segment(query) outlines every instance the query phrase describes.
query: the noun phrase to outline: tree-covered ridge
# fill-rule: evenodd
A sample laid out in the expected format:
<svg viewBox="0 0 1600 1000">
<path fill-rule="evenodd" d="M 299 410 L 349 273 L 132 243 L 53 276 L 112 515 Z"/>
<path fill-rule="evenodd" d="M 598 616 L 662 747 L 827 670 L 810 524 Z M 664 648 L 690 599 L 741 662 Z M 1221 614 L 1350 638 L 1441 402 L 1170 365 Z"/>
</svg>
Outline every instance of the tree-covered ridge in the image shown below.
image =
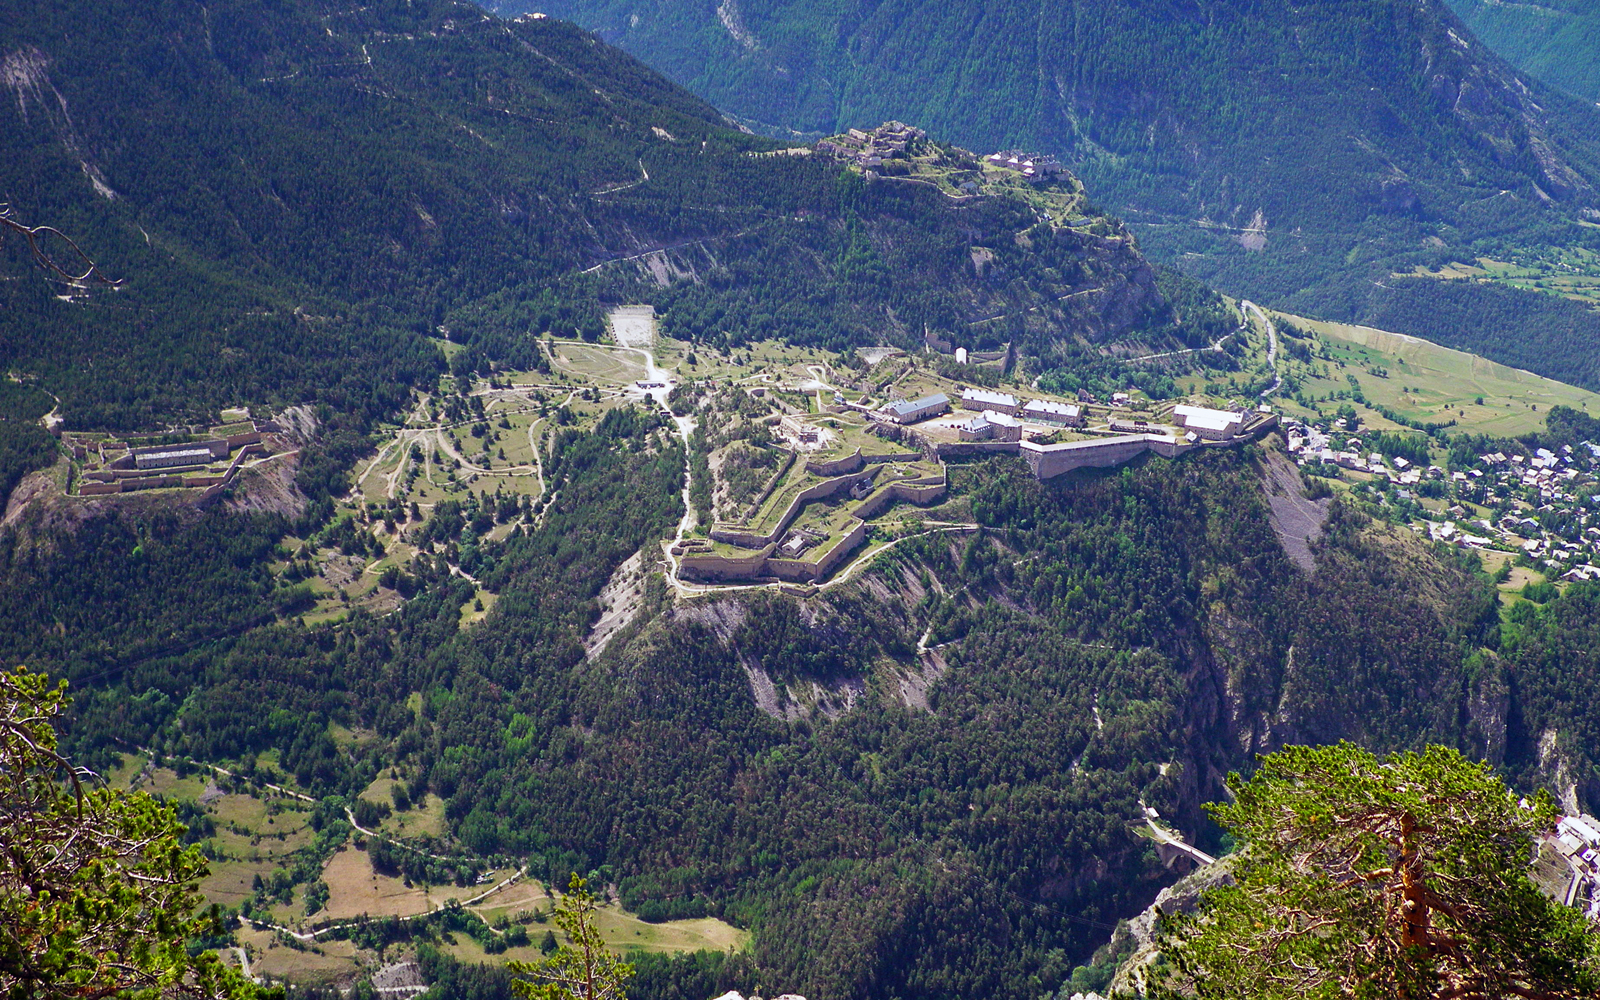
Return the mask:
<svg viewBox="0 0 1600 1000">
<path fill-rule="evenodd" d="M 1152 254 L 1225 291 L 1329 319 L 1377 323 L 1569 379 L 1565 349 L 1537 338 L 1552 310 L 1535 296 L 1394 280 L 1394 275 L 1525 247 L 1597 247 L 1600 235 L 1580 224 L 1600 176 L 1596 110 L 1518 74 L 1478 40 L 1441 1 L 1318 4 L 1083 0 L 1042 6 L 980 0 L 935 6 L 892 0 L 843 7 L 809 0 L 635 4 L 598 0 L 562 0 L 549 9 L 594 28 L 730 112 L 774 128 L 820 134 L 898 117 L 980 151 L 1017 146 L 1064 157 L 1096 197 L 1126 219 Z M 1435 297 L 1460 298 L 1498 318 L 1462 328 L 1430 320 Z M 1600 335 L 1600 318 L 1576 304 L 1558 319 L 1582 343 Z"/>
<path fill-rule="evenodd" d="M 13 149 L 0 174 L 17 216 L 70 233 L 120 285 L 72 289 L 39 273 L 22 239 L 0 243 L 12 296 L 0 324 L 0 365 L 59 397 L 66 428 L 123 431 L 210 421 L 221 405 L 325 402 L 343 440 L 393 412 L 444 368 L 430 336 L 461 343 L 456 370 L 541 367 L 538 335 L 601 337 L 606 304 L 654 301 L 674 332 L 728 346 L 770 338 L 834 347 L 885 341 L 913 347 L 927 333 L 1053 355 L 1052 365 L 1089 358 L 1118 338 L 1161 344 L 1211 336 L 1219 301 L 1204 290 L 1154 278 L 1133 241 L 1037 224 L 1027 205 L 1012 197 L 951 198 L 909 185 L 880 184 L 819 158 L 768 154 L 777 144 L 728 128 L 710 106 L 574 26 L 549 19 L 503 22 L 461 2 L 381 3 L 353 10 L 316 0 L 264 5 L 237 0 L 212 6 L 124 3 L 87 14 L 76 5 L 38 3 L 0 15 L 0 48 L 11 98 L 0 109 Z M 3 486 L 48 460 L 42 439 L 6 419 Z"/>
<path fill-rule="evenodd" d="M 1541 81 L 1591 101 L 1600 96 L 1600 13 L 1587 0 L 1541 0 L 1537 2 L 1502 3 L 1489 0 L 1451 0 L 1451 6 L 1478 38 L 1518 68 Z"/>
<path fill-rule="evenodd" d="M 774 336 L 832 347 L 954 334 L 1086 374 L 1107 345 L 1212 340 L 1227 315 L 1206 288 L 1150 267 L 1109 219 L 1053 227 L 1008 198 L 953 200 L 938 190 L 854 173 L 723 128 L 707 107 L 566 24 L 496 22 L 458 4 L 384 3 L 354 11 L 308 2 L 117 8 L 127 23 L 80 28 L 64 14 L 6 20 L 20 134 L 34 136 L 33 207 L 129 261 L 127 288 L 62 303 L 15 258 L 37 295 L 0 320 L 8 364 L 39 380 L 0 383 L 0 426 L 36 445 L 43 387 L 59 393 L 72 422 L 147 427 L 236 400 L 321 398 L 325 436 L 302 456 L 301 483 L 315 499 L 306 518 L 164 508 L 156 498 L 0 529 L 0 656 L 31 661 L 82 686 L 69 738 L 91 760 L 140 746 L 272 776 L 317 797 L 321 823 L 386 774 L 403 796 L 438 806 L 445 856 L 509 854 L 552 881 L 593 870 L 640 916 L 717 915 L 755 932 L 753 949 L 736 960 L 641 964 L 638 984 L 665 1000 L 706 984 L 784 983 L 813 997 L 1039 997 L 1170 879 L 1143 825 L 1144 804 L 1216 845 L 1198 805 L 1221 791 L 1221 774 L 1286 741 L 1353 739 L 1385 750 L 1439 741 L 1499 760 L 1525 784 L 1587 775 L 1586 588 L 1497 622 L 1492 587 L 1476 567 L 1338 503 L 1308 574 L 1289 562 L 1266 516 L 1257 452 L 1197 454 L 1039 484 L 1009 457 L 954 466 L 950 504 L 964 530 L 909 539 L 858 576 L 821 591 L 675 598 L 654 563 L 683 511 L 685 446 L 659 412 L 622 403 L 577 429 L 558 399 L 542 452 L 540 503 L 442 500 L 422 527 L 396 503 L 326 522 L 363 431 L 444 367 L 425 335 L 444 330 L 455 344 L 449 418 L 469 417 L 470 372 L 548 362 L 538 332 L 596 338 L 604 302 L 655 302 L 669 330 L 725 350 Z M 364 560 L 383 516 L 407 522 L 420 554 L 385 573 L 395 612 L 308 623 L 302 571 L 321 545 Z M 608 580 L 641 553 L 640 612 L 600 653 L 589 645 Z M 299 884 L 311 901 L 323 857 L 309 852 L 249 896 L 252 907 Z M 1095 317 L 1053 303 L 1110 289 Z M 1594 430 L 1567 411 L 1550 428 L 1575 440 Z M 434 864 L 411 867 L 380 847 L 370 857 L 432 879 Z M 477 594 L 496 596 L 481 623 L 466 626 Z M 156 154 L 108 140 L 125 127 Z M 59 91 L 72 122 L 43 114 Z M 127 99 L 96 86 L 125 78 Z"/>
<path fill-rule="evenodd" d="M 598 1 L 555 6 L 648 58 L 718 104 L 774 125 L 826 131 L 875 123 L 894 112 L 978 148 L 1036 143 L 1093 162 L 1100 154 L 1133 158 L 1108 180 L 1153 210 L 1197 211 L 1243 227 L 1258 207 L 1275 226 L 1351 223 L 1375 211 L 1405 213 L 1409 198 L 1453 191 L 1542 188 L 1556 197 L 1576 197 L 1592 186 L 1593 144 L 1541 149 L 1550 128 L 1500 62 L 1449 35 L 1458 24 L 1442 4 L 1334 3 L 1305 7 L 1214 2 L 1187 7 L 1158 0 L 1132 4 L 1084 2 L 1038 8 L 975 1 L 929 9 L 891 0 L 843 10 L 807 1 L 740 3 L 734 9 L 746 40 L 729 30 L 691 30 L 716 17 L 710 4 L 664 4 L 633 19 L 618 6 Z M 1546 116 L 1588 120 L 1576 106 L 1556 106 Z"/>
<path fill-rule="evenodd" d="M 600 588 L 624 558 L 666 533 L 680 514 L 682 455 L 655 416 L 620 409 L 591 431 L 562 433 L 547 473 L 561 484 L 543 520 L 491 543 L 464 517 L 437 540 L 500 595 L 483 626 L 459 630 L 471 587 L 428 556 L 406 570 L 417 595 L 391 618 L 355 617 L 336 628 L 272 622 L 274 592 L 224 570 L 233 554 L 196 545 L 215 525 L 122 525 L 63 537 L 50 565 L 11 559 L 5 593 L 88 594 L 122 630 L 39 622 L 16 633 L 50 653 L 47 664 L 86 681 L 72 735 L 78 748 L 100 754 L 134 743 L 218 762 L 276 752 L 277 767 L 314 795 L 356 796 L 380 770 L 399 769 L 411 791 L 442 797 L 453 852 L 523 855 L 547 878 L 600 868 L 637 913 L 716 915 L 756 931 L 752 960 L 762 977 L 820 997 L 1029 995 L 1060 984 L 1117 920 L 1144 906 L 1165 878 L 1149 842 L 1136 834 L 1140 800 L 1191 826 L 1222 773 L 1251 751 L 1299 733 L 1405 747 L 1427 739 L 1469 744 L 1464 679 L 1448 608 L 1473 601 L 1476 584 L 1423 550 L 1393 549 L 1357 514 L 1331 532 L 1309 579 L 1290 565 L 1264 519 L 1255 469 L 1239 456 L 1211 454 L 1041 485 L 1011 458 L 956 470 L 956 491 L 984 532 L 907 541 L 858 583 L 803 601 L 781 595 L 716 597 L 675 605 L 659 580 L 646 584 L 641 615 L 596 658 L 583 650 Z M 239 634 L 185 634 L 185 613 L 214 618 L 209 603 L 268 615 Z M 832 718 L 798 701 L 812 685 L 862 691 L 856 706 Z M 151 569 L 93 576 L 93 566 L 124 560 L 135 542 Z M 116 637 L 157 631 L 173 638 L 115 655 Z M 782 693 L 764 712 L 753 691 L 762 675 Z M 354 743 L 333 738 L 336 728 L 372 734 Z M 13 622 L 35 618 L 32 604 L 7 614 Z M 926 701 L 903 694 L 918 676 Z"/>
<path fill-rule="evenodd" d="M 61 397 L 69 426 L 140 427 L 238 401 L 321 397 L 343 408 L 395 406 L 394 381 L 413 382 L 438 366 L 418 335 L 432 334 L 448 309 L 518 279 L 547 278 L 588 259 L 605 237 L 583 221 L 588 190 L 637 176 L 639 154 L 657 125 L 687 141 L 744 142 L 719 125 L 711 109 L 567 25 L 504 25 L 458 4 L 388 4 L 348 13 L 313 1 L 271 6 L 241 2 L 214 6 L 129 3 L 84 16 L 70 5 L 40 4 L 9 10 L 0 26 L 8 73 L 6 187 L 18 214 L 68 231 L 125 284 L 117 291 L 62 303 L 40 281 L 21 281 L 3 327 L 5 363 L 33 374 Z M 8 271 L 24 274 L 26 261 L 16 255 Z"/>
</svg>

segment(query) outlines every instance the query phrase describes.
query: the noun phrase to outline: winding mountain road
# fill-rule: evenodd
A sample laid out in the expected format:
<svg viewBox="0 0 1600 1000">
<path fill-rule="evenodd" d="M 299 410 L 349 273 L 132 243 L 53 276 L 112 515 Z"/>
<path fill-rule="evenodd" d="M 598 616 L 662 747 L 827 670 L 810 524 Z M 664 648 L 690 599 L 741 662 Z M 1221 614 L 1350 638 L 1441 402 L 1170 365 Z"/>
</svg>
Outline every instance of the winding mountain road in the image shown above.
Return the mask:
<svg viewBox="0 0 1600 1000">
<path fill-rule="evenodd" d="M 1241 311 L 1252 311 L 1265 327 L 1269 343 L 1267 359 L 1274 372 L 1274 382 L 1265 390 L 1260 393 L 1260 398 L 1265 399 L 1277 393 L 1282 385 L 1282 377 L 1277 368 L 1278 340 L 1275 325 L 1267 314 L 1251 301 L 1240 300 Z"/>
</svg>

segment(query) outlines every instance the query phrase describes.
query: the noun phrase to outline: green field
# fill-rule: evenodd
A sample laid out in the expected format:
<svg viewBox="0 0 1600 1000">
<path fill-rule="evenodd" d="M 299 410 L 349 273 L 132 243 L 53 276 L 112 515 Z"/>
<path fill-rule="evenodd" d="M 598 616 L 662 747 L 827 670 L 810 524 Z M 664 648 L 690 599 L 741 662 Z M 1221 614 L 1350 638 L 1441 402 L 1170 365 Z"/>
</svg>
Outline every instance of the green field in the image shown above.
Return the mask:
<svg viewBox="0 0 1600 1000">
<path fill-rule="evenodd" d="M 597 908 L 595 924 L 607 946 L 617 951 L 679 952 L 705 950 L 724 952 L 743 949 L 749 941 L 749 933 L 716 918 L 705 918 L 649 923 L 625 911 L 615 902 L 604 902 Z M 472 909 L 491 923 L 501 917 L 514 918 L 521 912 L 551 913 L 556 903 L 536 883 L 524 880 L 488 897 Z M 552 923 L 535 922 L 528 926 L 534 944 L 528 947 L 508 949 L 502 956 L 488 956 L 478 943 L 464 936 L 458 936 L 453 952 L 464 960 L 495 963 L 510 959 L 537 960 L 542 957 L 536 945 L 546 928 L 554 929 Z"/>
<path fill-rule="evenodd" d="M 560 341 L 554 348 L 556 365 L 562 370 L 603 382 L 628 383 L 644 378 L 647 373 L 642 356 L 634 351 L 608 346 L 592 346 Z"/>
<path fill-rule="evenodd" d="M 211 855 L 209 876 L 199 885 L 207 901 L 234 907 L 251 894 L 254 878 L 266 877 L 312 841 L 313 832 L 309 824 L 309 804 L 272 792 L 223 792 L 209 773 L 199 772 L 182 777 L 167 767 L 149 767 L 147 757 L 123 754 L 120 765 L 103 775 L 108 785 L 117 788 L 135 788 L 170 800 L 200 803 L 215 825 L 215 834 L 207 841 Z M 270 758 L 263 756 L 258 763 L 266 763 Z"/>
<path fill-rule="evenodd" d="M 1519 262 L 1507 262 L 1481 256 L 1472 263 L 1452 263 L 1433 271 L 1420 265 L 1410 274 L 1445 280 L 1468 280 L 1485 282 L 1561 296 L 1593 305 L 1600 302 L 1600 255 L 1586 248 L 1539 247 L 1529 249 Z"/>
<path fill-rule="evenodd" d="M 1600 414 L 1600 395 L 1423 340 L 1369 328 L 1278 314 L 1302 329 L 1313 331 L 1325 346 L 1329 359 L 1317 359 L 1310 368 L 1328 375 L 1307 379 L 1302 390 L 1313 397 L 1351 388 L 1348 377 L 1355 376 L 1365 397 L 1420 423 L 1442 423 L 1455 420 L 1460 431 L 1510 437 L 1543 429 L 1548 410 L 1557 404 Z M 1378 429 L 1398 426 L 1371 412 L 1363 412 L 1363 421 Z M 1280 357 L 1281 371 L 1306 371 L 1305 366 Z M 1372 373 L 1374 369 L 1386 370 L 1386 377 Z"/>
</svg>

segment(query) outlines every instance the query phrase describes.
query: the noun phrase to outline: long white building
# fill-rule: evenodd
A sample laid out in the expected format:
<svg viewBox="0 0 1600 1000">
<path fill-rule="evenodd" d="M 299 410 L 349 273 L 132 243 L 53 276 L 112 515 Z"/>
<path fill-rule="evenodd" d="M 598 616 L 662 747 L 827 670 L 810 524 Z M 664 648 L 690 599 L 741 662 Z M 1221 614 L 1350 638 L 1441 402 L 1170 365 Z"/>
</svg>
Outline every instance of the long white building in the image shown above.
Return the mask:
<svg viewBox="0 0 1600 1000">
<path fill-rule="evenodd" d="M 1180 404 L 1173 408 L 1173 419 L 1177 426 L 1192 432 L 1199 438 L 1206 440 L 1230 440 L 1238 434 L 1243 424 L 1243 415 L 1237 412 Z"/>
<path fill-rule="evenodd" d="M 979 411 L 993 411 L 1009 415 L 1015 415 L 1018 408 L 1018 399 L 1011 394 L 981 389 L 969 389 L 963 391 L 961 397 L 961 407 L 966 410 Z"/>
</svg>

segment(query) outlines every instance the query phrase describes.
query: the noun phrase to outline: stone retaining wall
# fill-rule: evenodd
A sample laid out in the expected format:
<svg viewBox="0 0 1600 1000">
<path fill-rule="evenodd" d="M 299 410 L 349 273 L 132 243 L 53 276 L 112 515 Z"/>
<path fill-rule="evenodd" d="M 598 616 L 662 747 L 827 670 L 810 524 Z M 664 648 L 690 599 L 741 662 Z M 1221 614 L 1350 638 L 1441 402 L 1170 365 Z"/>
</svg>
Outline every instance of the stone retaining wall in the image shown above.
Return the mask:
<svg viewBox="0 0 1600 1000">
<path fill-rule="evenodd" d="M 791 451 L 785 451 L 785 458 L 781 460 L 779 468 L 775 472 L 767 481 L 757 497 L 746 509 L 746 517 L 754 516 L 760 509 L 775 488 L 788 472 L 795 461 L 795 453 Z"/>
<path fill-rule="evenodd" d="M 915 462 L 921 459 L 922 455 L 916 452 L 863 453 L 858 446 L 851 455 L 831 461 L 808 460 L 806 467 L 807 472 L 814 475 L 827 476 L 856 472 L 867 465 L 899 461 Z"/>
<path fill-rule="evenodd" d="M 929 476 L 914 481 L 898 481 L 887 485 L 872 495 L 864 499 L 852 515 L 864 521 L 873 517 L 896 500 L 903 500 L 920 505 L 928 505 L 943 497 L 947 491 L 948 485 L 946 478 Z"/>
<path fill-rule="evenodd" d="M 983 442 L 940 442 L 935 446 L 939 459 L 973 457 L 989 453 L 1019 454 L 1020 441 L 985 441 Z"/>
</svg>

